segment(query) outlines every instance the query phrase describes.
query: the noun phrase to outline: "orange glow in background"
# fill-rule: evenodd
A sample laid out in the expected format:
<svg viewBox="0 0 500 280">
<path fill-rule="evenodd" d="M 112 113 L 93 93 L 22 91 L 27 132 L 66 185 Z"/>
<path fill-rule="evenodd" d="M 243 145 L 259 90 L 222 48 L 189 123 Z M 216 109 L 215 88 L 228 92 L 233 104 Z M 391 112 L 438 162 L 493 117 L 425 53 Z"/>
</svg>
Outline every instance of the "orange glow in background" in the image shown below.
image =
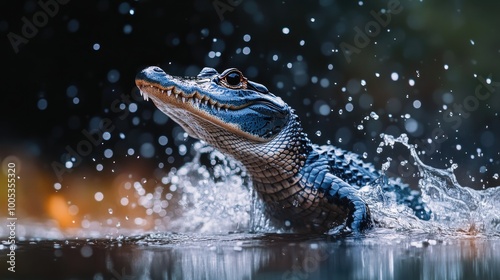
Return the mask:
<svg viewBox="0 0 500 280">
<path fill-rule="evenodd" d="M 7 185 L 7 162 L 14 162 L 16 166 L 16 198 L 15 215 L 19 225 L 34 223 L 46 223 L 56 227 L 62 232 L 74 233 L 80 230 L 89 230 L 103 234 L 119 234 L 123 230 L 140 231 L 154 230 L 159 227 L 163 226 L 168 217 L 158 215 L 149 209 L 151 204 L 147 201 L 155 190 L 164 196 L 168 191 L 163 191 L 167 186 L 163 185 L 158 179 L 150 178 L 152 172 L 146 165 L 134 163 L 120 169 L 125 170 L 120 173 L 103 174 L 94 170 L 90 174 L 87 168 L 75 168 L 72 172 L 65 175 L 63 182 L 57 182 L 50 173 L 51 168 L 43 168 L 47 164 L 34 157 L 21 153 L 15 155 L 1 156 L 2 170 L 0 174 L 0 181 L 4 187 L 0 199 L 0 217 L 7 217 L 7 194 L 5 186 Z M 35 233 L 26 232 L 29 236 Z"/>
</svg>

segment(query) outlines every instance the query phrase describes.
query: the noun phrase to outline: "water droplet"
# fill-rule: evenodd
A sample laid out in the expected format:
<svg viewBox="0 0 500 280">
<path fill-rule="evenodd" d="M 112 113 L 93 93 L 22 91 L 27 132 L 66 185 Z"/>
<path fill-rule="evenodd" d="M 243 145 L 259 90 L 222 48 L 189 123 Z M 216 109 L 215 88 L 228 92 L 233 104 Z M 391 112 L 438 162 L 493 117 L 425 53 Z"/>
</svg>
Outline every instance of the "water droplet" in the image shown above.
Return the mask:
<svg viewBox="0 0 500 280">
<path fill-rule="evenodd" d="M 315 132 L 317 133 L 315 133 L 318 137 L 322 135 L 321 131 L 319 130 L 317 131 Z"/>
<path fill-rule="evenodd" d="M 113 155 L 113 150 L 110 149 L 106 149 L 104 152 L 104 156 L 107 158 L 111 158 Z"/>
<path fill-rule="evenodd" d="M 363 130 L 364 128 L 364 126 L 360 124 L 360 125 L 357 126 L 358 131 L 359 130 Z"/>
<path fill-rule="evenodd" d="M 132 32 L 133 28 L 130 24 L 125 24 L 127 25 L 124 25 L 123 29 L 123 33 L 126 34 L 130 34 Z"/>
<path fill-rule="evenodd" d="M 494 179 L 499 179 L 500 177 L 498 173 L 495 173 L 493 176 Z"/>
<path fill-rule="evenodd" d="M 107 74 L 107 80 L 111 83 L 115 83 L 119 81 L 120 77 L 120 73 L 119 71 L 115 69 L 111 69 Z"/>
<path fill-rule="evenodd" d="M 97 201 L 102 201 L 104 197 L 103 193 L 101 192 L 96 192 L 94 196 L 94 199 Z"/>
<path fill-rule="evenodd" d="M 421 106 L 421 101 L 417 100 L 416 99 L 413 103 L 413 107 L 416 109 L 419 109 Z"/>
<path fill-rule="evenodd" d="M 379 155 L 383 150 L 383 148 L 382 147 L 378 147 L 376 150 L 376 151 Z"/>
<path fill-rule="evenodd" d="M 103 165 L 101 164 L 97 164 L 96 167 L 97 172 L 98 171 L 102 171 L 103 169 Z"/>
<path fill-rule="evenodd" d="M 38 101 L 37 106 L 39 110 L 45 110 L 47 108 L 48 104 L 47 100 L 43 98 L 42 98 Z"/>
<path fill-rule="evenodd" d="M 393 158 L 387 157 L 387 161 L 381 165 L 383 166 L 381 167 L 382 171 L 385 171 L 389 169 L 392 159 Z"/>
<path fill-rule="evenodd" d="M 391 74 L 391 78 L 393 81 L 397 81 L 399 78 L 399 77 L 398 73 L 394 72 L 392 73 Z"/>
<path fill-rule="evenodd" d="M 366 159 L 368 157 L 368 153 L 366 152 L 365 151 L 362 155 L 362 157 Z"/>
<path fill-rule="evenodd" d="M 113 209 L 111 208 L 109 208 L 108 211 L 109 214 L 113 214 Z"/>
<path fill-rule="evenodd" d="M 376 113 L 372 111 L 370 114 L 370 117 L 375 120 L 378 120 L 379 118 L 379 117 Z"/>
</svg>

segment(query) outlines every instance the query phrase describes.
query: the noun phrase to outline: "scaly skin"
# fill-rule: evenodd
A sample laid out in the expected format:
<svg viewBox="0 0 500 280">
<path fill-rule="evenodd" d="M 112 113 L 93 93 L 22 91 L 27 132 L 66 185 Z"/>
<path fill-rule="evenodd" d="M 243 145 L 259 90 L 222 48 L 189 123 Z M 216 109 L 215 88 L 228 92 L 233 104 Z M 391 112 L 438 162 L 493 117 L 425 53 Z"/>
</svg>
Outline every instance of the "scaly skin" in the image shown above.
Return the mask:
<svg viewBox="0 0 500 280">
<path fill-rule="evenodd" d="M 204 141 L 241 162 L 252 179 L 253 186 L 263 201 L 269 214 L 277 219 L 290 221 L 293 227 L 299 231 L 326 232 L 333 228 L 343 228 L 343 231 L 359 233 L 371 227 L 373 223 L 368 206 L 358 193 L 358 189 L 380 178 L 381 174 L 371 164 L 365 163 L 355 154 L 330 146 L 319 146 L 312 144 L 302 129 L 299 118 L 290 107 L 278 97 L 269 92 L 266 86 L 247 80 L 238 69 L 231 68 L 220 74 L 212 68 L 204 68 L 196 78 L 182 78 L 170 76 L 158 67 L 147 67 L 136 76 L 136 84 L 145 99 L 151 99 L 160 110 L 183 127 L 190 136 Z M 417 197 L 411 195 L 408 187 L 392 179 L 383 190 L 395 192 L 398 200 L 410 205 L 421 218 L 428 218 L 428 214 L 424 210 Z"/>
</svg>

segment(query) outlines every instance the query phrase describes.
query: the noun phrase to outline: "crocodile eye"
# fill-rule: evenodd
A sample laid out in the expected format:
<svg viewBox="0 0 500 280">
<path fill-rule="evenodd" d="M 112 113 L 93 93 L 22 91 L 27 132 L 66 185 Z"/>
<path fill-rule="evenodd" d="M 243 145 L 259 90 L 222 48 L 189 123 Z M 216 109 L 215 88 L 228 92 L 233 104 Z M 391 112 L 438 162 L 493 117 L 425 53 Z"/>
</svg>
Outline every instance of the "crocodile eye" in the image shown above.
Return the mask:
<svg viewBox="0 0 500 280">
<path fill-rule="evenodd" d="M 233 72 L 228 74 L 227 75 L 225 78 L 226 82 L 231 86 L 238 86 L 240 84 L 241 78 L 241 74 L 237 72 Z"/>
<path fill-rule="evenodd" d="M 219 77 L 220 79 L 220 83 L 224 86 L 231 89 L 246 89 L 247 87 L 247 82 L 248 84 L 247 78 L 244 77 L 240 71 L 234 68 L 230 68 L 232 69 L 228 69 L 222 73 Z"/>
</svg>

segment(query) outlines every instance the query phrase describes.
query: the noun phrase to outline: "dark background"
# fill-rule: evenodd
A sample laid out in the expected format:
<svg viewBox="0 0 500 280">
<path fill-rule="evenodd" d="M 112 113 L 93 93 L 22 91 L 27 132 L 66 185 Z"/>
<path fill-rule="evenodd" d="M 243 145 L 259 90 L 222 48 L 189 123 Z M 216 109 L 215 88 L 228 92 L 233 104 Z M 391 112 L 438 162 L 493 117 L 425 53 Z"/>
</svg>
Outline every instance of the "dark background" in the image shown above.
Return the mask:
<svg viewBox="0 0 500 280">
<path fill-rule="evenodd" d="M 491 78 L 493 86 L 500 78 L 499 62 L 500 44 L 498 12 L 500 5 L 497 1 L 468 2 L 464 1 L 400 1 L 401 11 L 386 19 L 387 24 L 379 30 L 368 24 L 374 20 L 371 12 L 377 13 L 388 7 L 388 1 L 336 1 L 332 0 L 306 1 L 83 1 L 39 1 L 59 4 L 56 12 L 43 18 L 43 9 L 37 1 L 1 1 L 0 6 L 2 89 L 0 129 L 0 156 L 16 155 L 20 158 L 34 162 L 35 168 L 52 183 L 60 181 L 53 171 L 53 164 L 67 162 L 68 146 L 75 148 L 85 137 L 82 131 L 95 132 L 103 118 L 111 120 L 110 138 L 92 148 L 91 154 L 80 158 L 71 173 L 87 177 L 114 176 L 121 171 L 137 168 L 146 173 L 165 172 L 189 159 L 191 139 L 187 138 L 176 124 L 160 114 L 151 103 L 139 100 L 134 83 L 134 75 L 146 66 L 157 65 L 174 75 L 196 75 L 203 66 L 212 66 L 220 71 L 236 66 L 251 79 L 265 85 L 296 109 L 310 138 L 318 144 L 329 143 L 363 154 L 379 168 L 387 156 L 393 158 L 393 174 L 398 174 L 398 161 L 410 158 L 404 149 L 385 149 L 380 155 L 376 152 L 382 132 L 394 135 L 405 133 L 428 154 L 421 156 L 431 167 L 448 168 L 452 162 L 458 164 L 457 174 L 460 184 L 479 188 L 499 185 L 495 174 L 499 173 L 500 103 L 497 90 L 475 104 L 474 109 L 448 119 L 446 109 L 474 99 L 475 88 L 481 84 L 477 77 Z M 342 42 L 355 46 L 356 28 L 373 32 L 369 43 L 350 56 L 348 62 L 341 48 Z M 30 22 L 37 20 L 43 22 L 25 43 L 20 44 L 17 53 L 7 34 L 23 36 L 24 17 Z M 445 133 L 446 139 L 428 144 L 436 130 Z M 116 99 L 123 103 L 123 111 L 116 110 Z M 168 144 L 158 142 L 160 136 L 168 137 Z M 96 171 L 97 163 L 105 166 L 101 172 Z M 407 172 L 401 176 L 412 178 L 413 172 Z M 392 73 L 398 73 L 398 80 L 391 79 Z M 375 111 L 379 119 L 368 117 Z M 123 101 L 127 96 L 133 104 Z"/>
</svg>

